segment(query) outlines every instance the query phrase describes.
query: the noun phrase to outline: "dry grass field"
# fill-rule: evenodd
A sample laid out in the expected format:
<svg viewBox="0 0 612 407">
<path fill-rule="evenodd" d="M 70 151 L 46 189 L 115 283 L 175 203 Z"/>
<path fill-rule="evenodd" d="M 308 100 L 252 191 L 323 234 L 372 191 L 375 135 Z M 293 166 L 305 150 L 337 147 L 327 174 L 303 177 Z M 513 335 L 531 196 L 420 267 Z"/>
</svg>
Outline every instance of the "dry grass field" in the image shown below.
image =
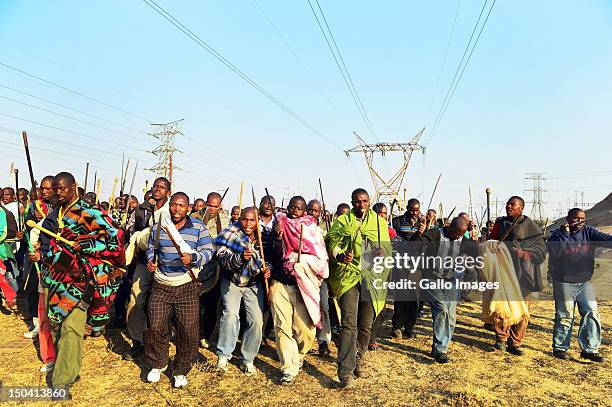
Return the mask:
<svg viewBox="0 0 612 407">
<path fill-rule="evenodd" d="M 129 362 L 121 359 L 129 346 L 124 333 L 118 330 L 108 330 L 106 336 L 86 339 L 81 380 L 72 388 L 73 400 L 63 404 L 85 406 L 174 406 L 217 405 L 251 406 L 268 405 L 334 405 L 487 406 L 510 406 L 533 405 L 551 406 L 612 405 L 612 372 L 610 360 L 599 365 L 580 359 L 577 341 L 572 341 L 571 360 L 561 361 L 551 356 L 551 333 L 554 308 L 549 290 L 542 293 L 542 301 L 535 301 L 525 345 L 526 355 L 522 357 L 492 351 L 493 335 L 484 329 L 479 319 L 480 305 L 474 301 L 459 305 L 458 322 L 450 352 L 451 364 L 437 365 L 427 354 L 431 345 L 431 318 L 427 309 L 417 325 L 418 338 L 409 340 L 382 339 L 383 350 L 368 353 L 368 366 L 372 377 L 357 380 L 354 389 L 338 390 L 334 359 L 324 360 L 315 355 L 308 355 L 302 372 L 294 384 L 287 386 L 277 385 L 280 378 L 278 358 L 273 347 L 263 346 L 256 362 L 258 376 L 246 378 L 234 365 L 224 377 L 207 371 L 203 362 L 190 371 L 188 388 L 180 390 L 173 389 L 167 375 L 155 386 L 142 381 L 147 372 L 144 362 Z M 46 376 L 37 371 L 41 365 L 33 342 L 20 337 L 25 325 L 13 315 L 0 315 L 0 377 L 4 385 L 45 386 Z M 599 305 L 604 328 L 602 353 L 611 355 L 612 329 L 612 301 L 601 301 Z M 203 357 L 214 363 L 215 357 L 210 351 L 200 351 Z M 392 310 L 388 307 L 385 312 L 390 319 Z M 387 321 L 384 333 L 388 334 L 390 329 Z M 40 402 L 35 405 L 54 404 L 50 402 Z"/>
</svg>

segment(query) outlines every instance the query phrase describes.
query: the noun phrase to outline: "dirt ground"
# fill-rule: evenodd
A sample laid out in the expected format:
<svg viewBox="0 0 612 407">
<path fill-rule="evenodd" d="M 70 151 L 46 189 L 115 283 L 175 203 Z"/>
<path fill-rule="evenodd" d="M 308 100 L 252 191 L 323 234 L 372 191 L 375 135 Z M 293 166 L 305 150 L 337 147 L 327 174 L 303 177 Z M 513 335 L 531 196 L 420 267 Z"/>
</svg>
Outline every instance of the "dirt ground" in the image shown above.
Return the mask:
<svg viewBox="0 0 612 407">
<path fill-rule="evenodd" d="M 167 375 L 155 386 L 142 380 L 147 372 L 144 362 L 129 362 L 121 359 L 129 346 L 125 333 L 118 330 L 108 330 L 106 336 L 86 339 L 80 381 L 72 388 L 73 402 L 63 402 L 67 405 L 110 406 L 160 406 L 230 405 L 239 406 L 280 405 L 313 405 L 508 406 L 525 405 L 612 406 L 612 373 L 610 360 L 599 365 L 580 359 L 577 341 L 572 340 L 571 361 L 561 361 L 551 356 L 551 335 L 554 306 L 548 289 L 542 295 L 543 300 L 533 303 L 532 315 L 525 343 L 526 355 L 521 357 L 492 350 L 493 335 L 484 329 L 479 319 L 480 305 L 475 302 L 462 303 L 458 309 L 458 321 L 450 352 L 451 364 L 437 365 L 427 354 L 431 346 L 431 316 L 427 308 L 416 328 L 417 338 L 408 340 L 382 339 L 383 350 L 368 353 L 368 366 L 371 378 L 357 380 L 354 389 L 338 390 L 334 359 L 324 360 L 315 355 L 308 355 L 302 372 L 294 384 L 287 386 L 277 385 L 280 378 L 278 358 L 273 347 L 263 346 L 255 363 L 259 371 L 256 377 L 245 377 L 234 364 L 224 377 L 205 370 L 205 364 L 199 364 L 188 375 L 189 387 L 179 390 L 173 389 Z M 24 330 L 24 324 L 14 315 L 0 315 L 0 378 L 5 386 L 45 386 L 46 376 L 38 372 L 40 364 L 34 343 L 21 337 Z M 603 353 L 612 356 L 612 302 L 602 300 L 599 304 L 603 325 Z M 212 363 L 217 359 L 211 352 L 202 349 L 201 355 Z M 389 320 L 392 312 L 389 305 L 385 312 Z M 388 336 L 390 328 L 387 320 L 384 333 Z M 54 404 L 50 402 L 39 402 L 35 405 Z"/>
</svg>

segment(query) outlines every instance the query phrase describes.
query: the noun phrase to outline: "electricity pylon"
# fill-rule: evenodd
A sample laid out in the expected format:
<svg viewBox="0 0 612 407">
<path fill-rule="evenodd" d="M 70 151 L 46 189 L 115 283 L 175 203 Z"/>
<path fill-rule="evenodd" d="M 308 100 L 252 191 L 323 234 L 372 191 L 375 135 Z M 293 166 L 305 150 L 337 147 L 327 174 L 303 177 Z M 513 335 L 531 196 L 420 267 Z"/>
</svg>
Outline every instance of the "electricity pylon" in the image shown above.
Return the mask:
<svg viewBox="0 0 612 407">
<path fill-rule="evenodd" d="M 183 121 L 183 118 L 174 122 L 158 124 L 160 123 L 151 124 L 153 131 L 148 134 L 159 141 L 159 146 L 150 152 L 158 157 L 157 165 L 147 170 L 154 172 L 159 177 L 164 177 L 168 179 L 172 185 L 173 170 L 181 169 L 173 165 L 173 156 L 176 151 L 181 152 L 175 146 L 174 138 L 179 134 L 182 134 L 180 129 Z"/>
</svg>

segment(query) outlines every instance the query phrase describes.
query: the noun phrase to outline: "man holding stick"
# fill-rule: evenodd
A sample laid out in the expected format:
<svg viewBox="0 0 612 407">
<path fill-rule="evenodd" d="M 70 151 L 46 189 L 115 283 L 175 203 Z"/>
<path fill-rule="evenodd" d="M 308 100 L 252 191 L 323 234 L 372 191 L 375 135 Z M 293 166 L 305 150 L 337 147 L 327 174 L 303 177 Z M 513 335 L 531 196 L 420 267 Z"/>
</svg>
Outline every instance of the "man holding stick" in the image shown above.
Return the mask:
<svg viewBox="0 0 612 407">
<path fill-rule="evenodd" d="M 243 333 L 241 345 L 241 352 L 243 360 L 241 368 L 247 375 L 256 375 L 256 370 L 253 362 L 259 350 L 262 338 L 264 298 L 264 290 L 261 276 L 268 278 L 270 274 L 269 267 L 262 261 L 261 250 L 257 238 L 259 220 L 257 208 L 247 207 L 241 211 L 241 215 L 238 223 L 231 224 L 218 235 L 214 242 L 217 249 L 217 260 L 221 267 L 221 278 L 220 289 L 223 302 L 223 310 L 220 323 L 217 347 L 218 361 L 216 367 L 217 373 L 225 373 L 228 369 L 228 364 L 237 343 L 240 326 L 239 310 L 243 303 L 246 313 L 246 328 Z"/>
<path fill-rule="evenodd" d="M 338 375 L 342 389 L 350 387 L 355 377 L 366 377 L 365 365 L 365 356 L 367 352 L 371 329 L 374 320 L 385 304 L 386 292 L 374 288 L 374 280 L 380 277 L 362 264 L 362 259 L 368 250 L 376 257 L 392 255 L 386 221 L 369 208 L 370 203 L 368 192 L 360 188 L 354 191 L 351 196 L 353 208 L 349 213 L 339 216 L 332 226 L 326 238 L 328 251 L 331 255 L 329 283 L 334 295 L 338 298 L 341 311 L 341 329 L 338 353 Z"/>
<path fill-rule="evenodd" d="M 161 373 L 167 369 L 171 318 L 173 315 L 177 332 L 176 355 L 174 361 L 174 387 L 181 388 L 187 385 L 187 375 L 198 354 L 199 323 L 198 290 L 197 274 L 200 268 L 213 259 L 214 249 L 210 235 L 204 225 L 199 220 L 188 217 L 189 199 L 184 192 L 176 192 L 170 199 L 170 220 L 162 218 L 154 227 L 154 231 L 149 238 L 147 253 L 148 264 L 146 269 L 153 274 L 153 283 L 147 310 L 149 326 L 144 335 L 145 354 L 153 367 L 146 377 L 149 382 L 155 383 L 160 380 Z"/>
<path fill-rule="evenodd" d="M 70 386 L 78 380 L 82 359 L 83 339 L 86 324 L 90 325 L 94 332 L 100 332 L 109 319 L 109 310 L 121 279 L 122 267 L 125 263 L 123 235 L 122 231 L 113 226 L 113 221 L 96 207 L 78 196 L 74 177 L 71 173 L 61 172 L 54 177 L 53 186 L 58 202 L 57 214 L 58 232 L 51 240 L 50 249 L 44 261 L 48 267 L 43 268 L 43 283 L 48 289 L 48 316 L 56 336 L 57 357 L 52 382 L 55 388 Z"/>
<path fill-rule="evenodd" d="M 323 237 L 314 218 L 306 213 L 306 200 L 300 196 L 294 196 L 289 202 L 287 209 L 288 214 L 280 213 L 276 215 L 280 230 L 275 236 L 281 239 L 280 245 L 282 250 L 282 267 L 272 269 L 270 289 L 271 310 L 274 322 L 277 351 L 281 365 L 282 377 L 280 383 L 286 385 L 292 383 L 298 374 L 304 359 L 315 339 L 316 327 L 321 327 L 320 287 L 324 279 L 329 276 L 328 257 Z"/>
</svg>

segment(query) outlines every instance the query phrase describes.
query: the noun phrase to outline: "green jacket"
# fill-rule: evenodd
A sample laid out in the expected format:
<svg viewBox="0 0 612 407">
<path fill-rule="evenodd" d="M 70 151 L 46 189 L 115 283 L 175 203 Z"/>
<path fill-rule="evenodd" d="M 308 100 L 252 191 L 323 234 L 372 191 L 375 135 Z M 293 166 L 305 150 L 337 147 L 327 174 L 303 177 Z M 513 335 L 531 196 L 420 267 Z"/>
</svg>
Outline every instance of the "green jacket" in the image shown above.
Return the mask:
<svg viewBox="0 0 612 407">
<path fill-rule="evenodd" d="M 373 211 L 369 209 L 361 222 L 357 217 L 353 208 L 348 214 L 341 215 L 334 221 L 326 237 L 327 248 L 330 255 L 330 276 L 328 281 L 335 296 L 339 297 L 353 287 L 360 283 L 368 289 L 376 315 L 384 308 L 386 297 L 386 290 L 374 288 L 374 281 L 378 279 L 387 280 L 389 269 L 385 269 L 382 273 L 376 273 L 372 271 L 372 250 L 377 248 L 380 234 L 380 244 L 385 256 L 391 256 L 392 254 L 387 222 Z M 350 265 L 336 261 L 336 256 L 350 250 L 353 254 L 353 259 Z"/>
</svg>

